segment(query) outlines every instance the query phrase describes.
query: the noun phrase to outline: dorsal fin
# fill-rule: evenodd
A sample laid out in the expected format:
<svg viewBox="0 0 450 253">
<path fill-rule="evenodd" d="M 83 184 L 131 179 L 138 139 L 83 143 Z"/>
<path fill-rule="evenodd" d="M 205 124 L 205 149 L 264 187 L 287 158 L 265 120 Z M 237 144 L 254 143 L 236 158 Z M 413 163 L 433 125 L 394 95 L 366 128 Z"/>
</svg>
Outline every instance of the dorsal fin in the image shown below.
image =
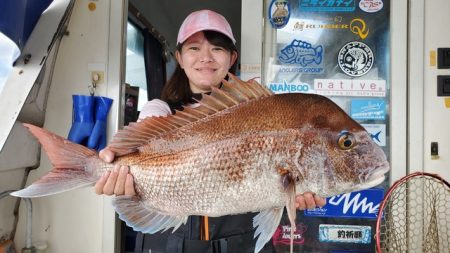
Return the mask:
<svg viewBox="0 0 450 253">
<path fill-rule="evenodd" d="M 238 105 L 241 103 L 257 99 L 263 97 L 271 96 L 273 94 L 270 90 L 253 80 L 246 82 L 239 79 L 235 76 L 229 73 L 229 77 L 233 80 L 233 83 L 223 80 L 221 89 L 213 87 L 211 94 L 203 94 L 201 99 L 198 103 L 196 107 L 183 107 L 183 110 L 177 111 L 174 115 L 170 115 L 166 117 L 149 117 L 137 123 L 131 123 L 122 130 L 118 131 L 111 142 L 109 143 L 108 148 L 114 152 L 119 156 L 135 152 L 141 147 L 162 135 L 168 132 L 193 123 L 227 109 Z M 145 150 L 140 151 L 145 152 Z"/>
</svg>

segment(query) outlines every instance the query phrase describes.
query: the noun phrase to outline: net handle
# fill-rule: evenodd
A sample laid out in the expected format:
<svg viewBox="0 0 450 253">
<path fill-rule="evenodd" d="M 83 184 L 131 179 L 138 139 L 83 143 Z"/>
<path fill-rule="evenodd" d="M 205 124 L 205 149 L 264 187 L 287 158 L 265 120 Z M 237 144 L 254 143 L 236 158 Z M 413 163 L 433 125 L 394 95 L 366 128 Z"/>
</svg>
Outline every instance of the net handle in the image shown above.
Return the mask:
<svg viewBox="0 0 450 253">
<path fill-rule="evenodd" d="M 440 181 L 444 184 L 450 189 L 450 185 L 447 181 L 437 174 L 430 173 L 424 172 L 415 172 L 401 178 L 398 180 L 391 186 L 381 202 L 380 207 L 378 211 L 376 225 L 376 249 L 377 253 L 382 253 L 381 249 L 380 234 L 380 229 L 382 217 L 382 213 L 389 198 L 393 191 L 400 185 L 404 183 L 410 179 L 410 178 L 415 177 L 425 176 L 434 178 Z"/>
</svg>

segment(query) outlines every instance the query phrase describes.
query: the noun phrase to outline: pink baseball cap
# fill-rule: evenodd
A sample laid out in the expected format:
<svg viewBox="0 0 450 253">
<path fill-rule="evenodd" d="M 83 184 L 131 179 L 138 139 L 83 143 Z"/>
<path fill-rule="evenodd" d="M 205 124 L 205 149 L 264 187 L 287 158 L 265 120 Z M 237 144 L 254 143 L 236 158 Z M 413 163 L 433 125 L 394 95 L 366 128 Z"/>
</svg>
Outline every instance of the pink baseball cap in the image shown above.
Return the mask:
<svg viewBox="0 0 450 253">
<path fill-rule="evenodd" d="M 189 37 L 196 33 L 200 31 L 210 30 L 214 31 L 219 32 L 225 35 L 233 41 L 233 43 L 237 43 L 233 35 L 232 30 L 229 24 L 225 18 L 221 15 L 213 11 L 209 10 L 201 10 L 193 12 L 186 17 L 181 26 L 179 30 L 177 40 L 177 44 L 185 42 Z"/>
</svg>

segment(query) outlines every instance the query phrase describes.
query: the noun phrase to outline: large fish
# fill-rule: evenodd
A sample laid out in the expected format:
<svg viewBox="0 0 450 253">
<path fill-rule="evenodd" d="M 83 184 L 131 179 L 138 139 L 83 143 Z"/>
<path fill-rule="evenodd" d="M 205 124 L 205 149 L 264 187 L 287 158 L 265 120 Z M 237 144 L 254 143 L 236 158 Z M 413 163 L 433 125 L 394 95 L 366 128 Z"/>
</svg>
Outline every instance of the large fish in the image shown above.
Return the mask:
<svg viewBox="0 0 450 253">
<path fill-rule="evenodd" d="M 189 215 L 204 215 L 212 217 L 250 212 L 260 212 L 254 219 L 255 234 L 258 238 L 254 252 L 259 252 L 276 230 L 286 205 L 291 225 L 295 227 L 295 194 L 310 191 L 324 197 L 372 187 L 383 182 L 389 166 L 384 153 L 372 140 L 369 134 L 333 102 L 322 96 L 310 94 L 274 94 L 256 82 L 244 82 L 232 76 L 234 83 L 224 81 L 221 89 L 214 88 L 210 95 L 204 95 L 195 108 L 188 108 L 166 117 L 152 117 L 126 127 L 115 135 L 108 147 L 119 155 L 113 164 L 108 164 L 99 159 L 95 151 L 70 142 L 43 129 L 30 125 L 25 125 L 40 142 L 51 160 L 54 168 L 51 172 L 23 190 L 13 193 L 16 197 L 39 197 L 91 185 L 96 182 L 105 170 L 111 170 L 115 164 L 128 165 L 134 177 L 137 197 L 115 197 L 114 205 L 119 217 L 136 230 L 146 233 L 153 233 L 171 228 L 177 228 L 186 221 Z"/>
</svg>

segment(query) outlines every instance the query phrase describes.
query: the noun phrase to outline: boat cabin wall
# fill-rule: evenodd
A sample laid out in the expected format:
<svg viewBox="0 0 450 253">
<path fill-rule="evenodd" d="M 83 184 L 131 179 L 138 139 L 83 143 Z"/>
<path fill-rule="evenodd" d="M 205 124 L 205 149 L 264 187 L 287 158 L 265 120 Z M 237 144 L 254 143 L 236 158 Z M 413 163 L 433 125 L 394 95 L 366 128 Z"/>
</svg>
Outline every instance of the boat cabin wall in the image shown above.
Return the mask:
<svg viewBox="0 0 450 253">
<path fill-rule="evenodd" d="M 61 40 L 53 71 L 52 79 L 46 102 L 44 128 L 66 138 L 72 123 L 72 95 L 90 95 L 88 86 L 91 85 L 91 71 L 104 72 L 104 82 L 96 86 L 95 95 L 108 97 L 114 100 L 108 118 L 108 137 L 112 136 L 117 130 L 119 123 L 119 110 L 122 106 L 120 98 L 122 78 L 123 42 L 122 32 L 125 24 L 124 14 L 126 1 L 96 1 L 78 0 L 75 4 L 66 34 Z M 116 220 L 110 197 L 103 197 L 95 194 L 92 187 L 51 196 L 33 199 L 32 242 L 44 241 L 48 244 L 49 252 L 114 252 L 116 246 L 115 241 Z M 26 215 L 25 206 L 23 203 L 20 209 L 20 218 L 15 240 L 16 248 L 20 250 L 25 246 Z M 45 153 L 40 154 L 40 167 L 30 172 L 28 180 L 29 184 L 48 172 L 52 167 Z M 13 203 L 9 202 L 7 207 L 3 208 L 1 213 L 9 213 L 6 224 L 0 223 L 0 232 L 6 232 L 12 228 L 12 217 Z M 0 185 L 12 178 L 22 179 L 24 171 L 17 171 L 1 177 Z M 16 188 L 20 185 L 20 181 L 14 183 Z"/>
</svg>

